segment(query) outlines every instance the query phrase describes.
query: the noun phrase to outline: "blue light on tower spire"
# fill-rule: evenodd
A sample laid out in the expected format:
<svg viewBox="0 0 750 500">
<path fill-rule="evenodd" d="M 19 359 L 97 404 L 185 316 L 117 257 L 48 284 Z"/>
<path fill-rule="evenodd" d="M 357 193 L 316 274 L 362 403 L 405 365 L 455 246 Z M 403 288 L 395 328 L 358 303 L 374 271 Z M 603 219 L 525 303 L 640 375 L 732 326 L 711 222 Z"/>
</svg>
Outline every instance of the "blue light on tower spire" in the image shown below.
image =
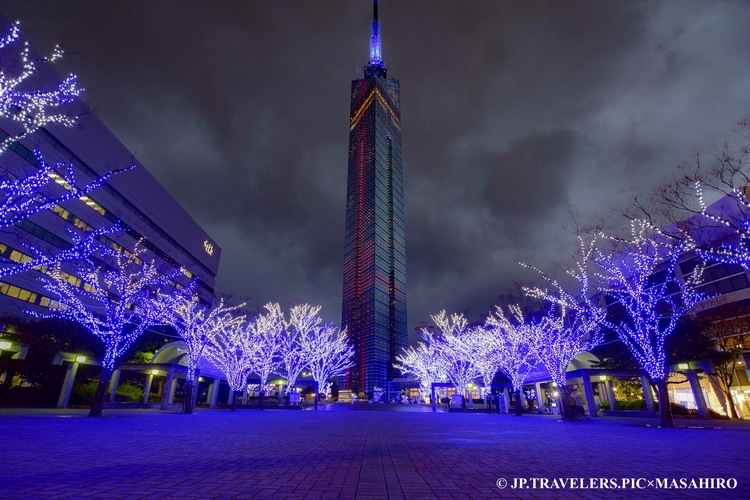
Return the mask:
<svg viewBox="0 0 750 500">
<path fill-rule="evenodd" d="M 370 47 L 369 62 L 365 69 L 365 76 L 368 78 L 386 77 L 387 75 L 384 62 L 382 56 L 382 50 L 380 34 L 380 23 L 378 17 L 378 0 L 374 0 L 373 20 L 371 26 Z"/>
<path fill-rule="evenodd" d="M 371 27 L 370 48 L 370 55 L 369 64 L 372 66 L 383 66 L 381 41 L 380 36 L 380 25 L 378 17 L 378 1 L 374 0 L 374 10 L 373 19 Z"/>
</svg>

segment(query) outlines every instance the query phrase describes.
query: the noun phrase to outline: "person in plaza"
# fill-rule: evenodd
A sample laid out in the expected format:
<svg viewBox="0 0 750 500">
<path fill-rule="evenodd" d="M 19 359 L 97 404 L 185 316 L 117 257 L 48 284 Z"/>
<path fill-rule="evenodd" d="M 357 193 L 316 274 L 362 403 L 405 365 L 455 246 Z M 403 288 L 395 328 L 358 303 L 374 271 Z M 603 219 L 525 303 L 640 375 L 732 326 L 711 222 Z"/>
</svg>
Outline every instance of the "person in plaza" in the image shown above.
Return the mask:
<svg viewBox="0 0 750 500">
<path fill-rule="evenodd" d="M 602 408 L 602 404 L 598 392 L 594 392 L 594 402 L 596 406 L 597 417 L 598 416 L 599 416 L 601 412 Z"/>
</svg>

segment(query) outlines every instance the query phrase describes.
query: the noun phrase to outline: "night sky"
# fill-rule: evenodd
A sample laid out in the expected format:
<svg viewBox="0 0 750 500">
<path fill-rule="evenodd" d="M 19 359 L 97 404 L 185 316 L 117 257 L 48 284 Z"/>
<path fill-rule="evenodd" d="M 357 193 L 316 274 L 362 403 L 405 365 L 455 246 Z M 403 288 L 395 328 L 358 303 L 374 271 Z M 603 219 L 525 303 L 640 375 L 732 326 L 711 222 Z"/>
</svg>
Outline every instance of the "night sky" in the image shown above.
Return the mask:
<svg viewBox="0 0 750 500">
<path fill-rule="evenodd" d="M 502 295 L 532 276 L 516 264 L 520 259 L 545 267 L 550 260 L 571 253 L 571 210 L 584 218 L 622 204 L 631 188 L 648 190 L 697 148 L 704 148 L 731 136 L 735 122 L 750 112 L 750 3 L 745 1 L 545 2 L 383 0 L 379 3 L 384 57 L 391 77 L 400 79 L 405 186 L 409 322 L 411 338 L 415 326 L 440 309 L 466 310 L 476 320 Z M 248 299 L 252 308 L 274 300 L 286 305 L 303 301 L 323 305 L 324 319 L 340 323 L 350 86 L 367 61 L 372 6 L 370 0 L 268 1 L 0 1 L 0 12 L 10 18 L 20 18 L 34 48 L 45 53 L 58 41 L 68 52 L 58 70 L 77 73 L 98 116 L 223 248 L 218 288 Z"/>
</svg>

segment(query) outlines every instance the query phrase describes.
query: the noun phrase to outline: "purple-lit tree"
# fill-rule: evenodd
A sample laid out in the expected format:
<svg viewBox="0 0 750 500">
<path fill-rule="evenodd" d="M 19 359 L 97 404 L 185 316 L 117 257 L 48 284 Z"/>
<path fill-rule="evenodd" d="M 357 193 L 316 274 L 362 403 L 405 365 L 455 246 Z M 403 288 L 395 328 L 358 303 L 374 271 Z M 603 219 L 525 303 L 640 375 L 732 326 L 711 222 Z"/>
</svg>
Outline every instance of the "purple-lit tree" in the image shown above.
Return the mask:
<svg viewBox="0 0 750 500">
<path fill-rule="evenodd" d="M 242 323 L 232 321 L 218 326 L 211 336 L 210 341 L 205 348 L 205 355 L 225 376 L 232 391 L 232 402 L 231 411 L 237 411 L 237 398 L 240 393 L 247 389 L 247 378 L 252 366 L 252 361 L 254 354 L 254 340 L 251 332 L 242 321 Z"/>
<path fill-rule="evenodd" d="M 320 391 L 325 389 L 327 383 L 332 377 L 343 375 L 347 369 L 354 365 L 353 359 L 354 351 L 346 336 L 346 331 L 339 328 L 332 324 L 322 324 L 311 329 L 306 335 L 301 337 L 300 342 L 303 354 L 317 387 L 315 397 L 315 407 L 317 408 Z"/>
<path fill-rule="evenodd" d="M 442 359 L 442 363 L 445 368 L 447 377 L 461 396 L 466 397 L 467 386 L 475 379 L 481 375 L 474 362 L 478 354 L 472 352 L 473 343 L 471 338 L 472 332 L 468 327 L 468 322 L 462 313 L 455 313 L 448 317 L 444 309 L 436 314 L 431 316 L 433 321 L 441 332 L 440 336 L 434 337 L 432 344 L 438 354 Z M 467 402 L 468 408 L 473 408 L 473 403 L 470 393 Z"/>
<path fill-rule="evenodd" d="M 55 124 L 70 126 L 77 122 L 77 113 L 72 104 L 83 89 L 77 88 L 77 78 L 72 75 L 62 80 L 49 75 L 41 76 L 38 66 L 53 62 L 62 56 L 62 51 L 57 46 L 49 58 L 33 59 L 28 44 L 20 38 L 20 22 L 15 22 L 4 37 L 0 38 L 0 154 L 4 153 L 13 143 L 36 132 L 39 128 Z M 101 186 L 113 175 L 128 169 L 111 171 L 92 181 L 78 182 L 72 164 L 51 164 L 46 162 L 38 150 L 34 152 L 36 170 L 32 173 L 0 167 L 0 229 L 6 229 L 40 212 L 54 209 L 67 200 L 78 198 L 84 199 L 87 194 Z M 72 247 L 61 252 L 51 254 L 25 245 L 24 254 L 15 259 L 0 259 L 0 277 L 16 274 L 40 266 L 49 266 L 58 262 L 74 260 L 87 255 L 91 250 L 91 244 L 103 234 L 117 231 L 117 227 L 88 229 L 86 236 L 79 236 L 71 231 Z"/>
<path fill-rule="evenodd" d="M 195 380 L 198 364 L 204 353 L 205 349 L 215 334 L 223 329 L 242 324 L 245 318 L 232 313 L 244 305 L 232 306 L 226 306 L 222 297 L 213 306 L 200 302 L 191 285 L 181 290 L 172 290 L 168 293 L 160 292 L 157 297 L 151 299 L 150 308 L 150 313 L 154 322 L 163 324 L 172 327 L 184 342 L 188 356 L 188 366 L 185 384 L 183 412 L 187 414 L 192 413 L 195 396 Z"/>
<path fill-rule="evenodd" d="M 302 370 L 308 365 L 300 340 L 308 335 L 323 322 L 319 315 L 320 306 L 312 307 L 308 303 L 291 307 L 289 319 L 285 323 L 285 328 L 281 336 L 279 353 L 282 360 L 281 367 L 285 380 L 285 392 L 287 393 L 292 390 Z"/>
<path fill-rule="evenodd" d="M 690 238 L 675 240 L 667 238 L 645 221 L 632 221 L 630 237 L 625 247 L 617 247 L 597 250 L 595 260 L 601 269 L 600 276 L 604 284 L 601 291 L 609 297 L 620 311 L 610 315 L 606 320 L 606 326 L 612 328 L 645 370 L 658 390 L 660 421 L 661 427 L 674 427 L 668 395 L 665 344 L 666 338 L 674 332 L 680 318 L 706 297 L 695 289 L 702 279 L 702 263 L 690 274 L 679 279 L 678 259 L 695 248 Z"/>
<path fill-rule="evenodd" d="M 523 413 L 521 398 L 522 386 L 528 374 L 535 364 L 534 351 L 531 344 L 533 337 L 532 329 L 537 326 L 532 320 L 526 318 L 518 305 L 512 305 L 508 307 L 510 319 L 500 306 L 496 306 L 494 312 L 489 315 L 483 328 L 490 333 L 490 337 L 493 341 L 497 355 L 499 369 L 510 378 L 516 397 L 516 415 L 520 417 Z"/>
<path fill-rule="evenodd" d="M 419 380 L 419 391 L 423 400 L 427 401 L 432 395 L 432 384 L 444 382 L 448 380 L 445 366 L 444 365 L 444 357 L 437 352 L 433 345 L 434 341 L 432 333 L 423 330 L 421 333 L 422 341 L 418 343 L 416 348 L 411 346 L 403 350 L 403 354 L 395 357 L 398 363 L 394 363 L 394 367 L 399 370 L 404 375 L 411 374 Z"/>
<path fill-rule="evenodd" d="M 245 326 L 252 343 L 252 350 L 250 360 L 250 371 L 258 376 L 260 381 L 260 393 L 259 406 L 260 410 L 264 410 L 264 398 L 269 377 L 272 373 L 276 372 L 281 362 L 280 346 L 284 329 L 283 316 L 278 303 L 269 303 L 264 306 L 267 312 L 259 315 L 247 322 Z"/>
<path fill-rule="evenodd" d="M 105 249 L 100 260 L 102 264 L 96 265 L 90 257 L 77 269 L 83 280 L 62 272 L 58 265 L 47 277 L 43 278 L 45 289 L 56 298 L 57 303 L 51 305 L 52 315 L 79 323 L 104 343 L 105 349 L 102 365 L 102 371 L 89 416 L 101 417 L 107 385 L 118 360 L 138 337 L 154 323 L 148 311 L 151 295 L 159 288 L 168 285 L 168 278 L 161 274 L 153 261 L 143 261 L 141 257 L 145 251 L 139 244 L 132 254 L 120 253 Z"/>
<path fill-rule="evenodd" d="M 76 75 L 71 75 L 58 82 L 46 85 L 39 73 L 38 65 L 52 63 L 61 58 L 63 54 L 62 50 L 56 46 L 51 56 L 37 59 L 33 58 L 28 42 L 21 39 L 20 32 L 20 22 L 16 21 L 0 40 L 0 116 L 9 125 L 0 140 L 0 154 L 14 142 L 33 133 L 41 127 L 56 123 L 69 126 L 76 122 L 77 116 L 68 107 L 82 91 L 77 85 Z"/>
<path fill-rule="evenodd" d="M 524 293 L 532 297 L 542 299 L 549 304 L 546 316 L 530 330 L 532 337 L 531 341 L 536 357 L 543 364 L 558 387 L 559 402 L 563 419 L 567 419 L 565 395 L 566 375 L 568 366 L 577 355 L 590 350 L 601 342 L 601 326 L 606 316 L 606 310 L 594 301 L 590 283 L 592 258 L 596 249 L 593 238 L 587 243 L 579 236 L 579 254 L 576 258 L 573 266 L 565 271 L 572 282 L 570 286 L 564 286 L 559 282 L 536 268 L 523 264 L 523 266 L 537 271 L 550 288 L 532 287 L 523 287 Z"/>
</svg>

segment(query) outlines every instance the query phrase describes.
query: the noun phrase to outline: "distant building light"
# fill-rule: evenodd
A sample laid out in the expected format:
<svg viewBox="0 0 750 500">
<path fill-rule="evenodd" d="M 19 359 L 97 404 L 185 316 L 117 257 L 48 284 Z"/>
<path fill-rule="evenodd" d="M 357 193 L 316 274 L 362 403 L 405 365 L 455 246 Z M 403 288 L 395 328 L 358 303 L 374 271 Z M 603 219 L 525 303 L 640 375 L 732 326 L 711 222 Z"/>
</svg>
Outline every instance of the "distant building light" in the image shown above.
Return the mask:
<svg viewBox="0 0 750 500">
<path fill-rule="evenodd" d="M 159 375 L 159 370 L 153 369 L 152 371 L 151 369 L 151 374 L 154 375 Z"/>
<path fill-rule="evenodd" d="M 605 381 L 607 380 L 607 376 L 606 375 L 602 375 L 599 377 L 601 381 Z"/>
<path fill-rule="evenodd" d="M 689 364 L 687 363 L 678 363 L 677 366 L 678 370 L 688 370 L 689 368 Z"/>
<path fill-rule="evenodd" d="M 80 363 L 85 363 L 87 359 L 87 357 L 83 355 L 77 355 L 75 358 L 75 362 Z"/>
<path fill-rule="evenodd" d="M 0 349 L 5 350 L 9 349 L 12 347 L 12 343 L 8 341 L 0 341 Z"/>
<path fill-rule="evenodd" d="M 214 251 L 214 246 L 207 240 L 203 243 L 205 251 L 208 255 L 212 256 Z"/>
</svg>

